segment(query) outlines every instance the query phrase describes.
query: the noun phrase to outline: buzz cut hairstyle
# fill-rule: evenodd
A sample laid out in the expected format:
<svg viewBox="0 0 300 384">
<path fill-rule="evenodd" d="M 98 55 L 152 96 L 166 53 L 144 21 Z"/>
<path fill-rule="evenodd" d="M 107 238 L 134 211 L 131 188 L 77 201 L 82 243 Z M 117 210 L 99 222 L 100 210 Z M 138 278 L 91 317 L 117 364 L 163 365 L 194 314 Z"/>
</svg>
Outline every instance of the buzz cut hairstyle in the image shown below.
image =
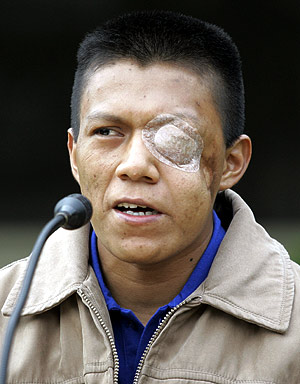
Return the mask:
<svg viewBox="0 0 300 384">
<path fill-rule="evenodd" d="M 169 11 L 140 11 L 123 15 L 106 22 L 87 35 L 80 45 L 77 56 L 77 69 L 75 75 L 71 101 L 71 124 L 76 142 L 79 134 L 80 124 L 81 99 L 85 87 L 91 75 L 99 68 L 123 60 L 134 60 L 138 65 L 146 67 L 156 63 L 169 63 L 192 69 L 210 85 L 213 100 L 221 119 L 225 143 L 227 148 L 231 146 L 244 131 L 245 113 L 244 88 L 240 56 L 237 48 L 228 34 L 221 28 L 193 17 Z"/>
</svg>

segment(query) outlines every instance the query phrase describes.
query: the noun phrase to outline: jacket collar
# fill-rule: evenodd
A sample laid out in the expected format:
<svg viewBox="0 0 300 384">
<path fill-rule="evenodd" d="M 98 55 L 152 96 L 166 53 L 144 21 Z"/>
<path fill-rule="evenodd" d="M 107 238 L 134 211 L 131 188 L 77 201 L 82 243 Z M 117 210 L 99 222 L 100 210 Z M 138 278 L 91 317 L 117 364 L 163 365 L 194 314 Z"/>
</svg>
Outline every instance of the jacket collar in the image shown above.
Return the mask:
<svg viewBox="0 0 300 384">
<path fill-rule="evenodd" d="M 260 225 L 256 223 L 252 212 L 243 200 L 234 191 L 226 191 L 225 198 L 225 204 L 230 204 L 233 217 L 210 270 L 208 277 L 199 289 L 203 302 L 236 317 L 274 331 L 281 333 L 285 332 L 289 325 L 294 297 L 294 279 L 289 255 L 282 245 L 270 237 Z"/>
<path fill-rule="evenodd" d="M 280 333 L 285 332 L 289 325 L 294 295 L 294 283 L 290 260 L 286 250 L 276 240 L 272 239 L 260 225 L 256 223 L 251 210 L 235 192 L 227 190 L 225 194 L 224 204 L 231 207 L 228 211 L 233 215 L 232 219 L 210 270 L 208 277 L 191 296 L 201 296 L 201 301 L 233 316 Z M 89 224 L 80 229 L 71 231 L 60 229 L 49 238 L 38 263 L 27 300 L 22 311 L 22 315 L 31 315 L 43 312 L 57 305 L 78 290 L 89 276 Z M 10 293 L 2 309 L 3 315 L 10 315 L 14 307 L 24 276 L 26 264 L 23 271 Z"/>
<path fill-rule="evenodd" d="M 88 266 L 89 252 L 89 237 L 90 225 L 88 224 L 83 227 L 72 231 L 63 229 L 59 229 L 48 239 L 40 256 L 33 278 L 29 293 L 21 314 L 23 316 L 37 314 L 45 311 L 57 305 L 78 290 L 88 277 L 89 270 Z M 3 315 L 11 315 L 21 288 L 27 265 L 26 259 L 22 261 L 23 265 L 23 270 L 9 294 L 2 309 Z"/>
</svg>

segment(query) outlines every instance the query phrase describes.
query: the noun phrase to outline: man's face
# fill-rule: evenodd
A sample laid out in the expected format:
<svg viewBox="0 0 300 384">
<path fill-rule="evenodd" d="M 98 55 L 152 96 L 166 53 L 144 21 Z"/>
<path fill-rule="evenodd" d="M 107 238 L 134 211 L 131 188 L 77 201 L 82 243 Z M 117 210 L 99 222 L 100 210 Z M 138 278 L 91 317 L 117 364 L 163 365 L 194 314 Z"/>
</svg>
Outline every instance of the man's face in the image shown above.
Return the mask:
<svg viewBox="0 0 300 384">
<path fill-rule="evenodd" d="M 89 198 L 93 206 L 92 224 L 99 241 L 99 250 L 124 261 L 142 265 L 167 262 L 172 258 L 184 257 L 193 251 L 207 245 L 213 229 L 212 209 L 225 165 L 226 148 L 224 142 L 220 117 L 213 103 L 211 93 L 207 83 L 191 70 L 171 64 L 156 64 L 146 67 L 141 67 L 134 62 L 120 61 L 114 64 L 100 68 L 90 77 L 82 97 L 80 123 L 80 131 L 77 142 L 69 134 L 69 148 L 73 173 L 80 185 L 82 193 Z M 187 123 L 198 131 L 202 139 L 203 147 L 199 170 L 195 172 L 187 172 L 168 165 L 152 155 L 143 142 L 142 131 L 149 122 L 162 114 L 174 115 Z"/>
</svg>

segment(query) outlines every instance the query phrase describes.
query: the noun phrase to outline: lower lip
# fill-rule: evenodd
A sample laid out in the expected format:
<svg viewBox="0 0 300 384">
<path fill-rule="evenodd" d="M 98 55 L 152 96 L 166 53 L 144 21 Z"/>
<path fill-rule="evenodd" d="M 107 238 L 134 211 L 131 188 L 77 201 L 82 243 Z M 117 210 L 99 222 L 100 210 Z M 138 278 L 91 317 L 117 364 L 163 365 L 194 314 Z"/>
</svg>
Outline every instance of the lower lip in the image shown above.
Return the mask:
<svg viewBox="0 0 300 384">
<path fill-rule="evenodd" d="M 162 217 L 162 214 L 146 215 L 140 216 L 127 214 L 116 209 L 114 209 L 114 211 L 119 218 L 126 221 L 128 223 L 138 225 L 156 222 L 158 222 L 156 221 Z"/>
</svg>

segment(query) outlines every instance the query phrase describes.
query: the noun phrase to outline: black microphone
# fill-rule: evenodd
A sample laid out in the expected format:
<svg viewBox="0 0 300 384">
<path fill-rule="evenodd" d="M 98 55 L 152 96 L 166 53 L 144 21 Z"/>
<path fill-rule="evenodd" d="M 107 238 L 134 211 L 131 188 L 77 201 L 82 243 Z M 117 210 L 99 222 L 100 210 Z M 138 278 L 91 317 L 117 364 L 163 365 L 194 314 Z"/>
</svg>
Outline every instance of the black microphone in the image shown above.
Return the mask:
<svg viewBox="0 0 300 384">
<path fill-rule="evenodd" d="M 80 194 L 72 194 L 60 200 L 55 206 L 54 211 L 55 216 L 60 215 L 65 216 L 65 223 L 61 226 L 66 229 L 75 229 L 80 227 L 87 223 L 90 219 L 92 215 L 92 208 L 91 204 L 87 198 Z"/>
<path fill-rule="evenodd" d="M 45 226 L 38 237 L 32 251 L 26 272 L 16 304 L 7 326 L 2 352 L 0 371 L 0 384 L 6 384 L 6 376 L 9 357 L 14 332 L 19 320 L 21 312 L 26 300 L 37 263 L 42 250 L 45 243 L 48 238 L 54 231 L 60 227 L 71 230 L 79 228 L 87 223 L 90 219 L 92 215 L 92 206 L 88 199 L 82 195 L 78 194 L 72 194 L 58 201 L 55 207 L 54 212 L 55 215 Z"/>
</svg>

